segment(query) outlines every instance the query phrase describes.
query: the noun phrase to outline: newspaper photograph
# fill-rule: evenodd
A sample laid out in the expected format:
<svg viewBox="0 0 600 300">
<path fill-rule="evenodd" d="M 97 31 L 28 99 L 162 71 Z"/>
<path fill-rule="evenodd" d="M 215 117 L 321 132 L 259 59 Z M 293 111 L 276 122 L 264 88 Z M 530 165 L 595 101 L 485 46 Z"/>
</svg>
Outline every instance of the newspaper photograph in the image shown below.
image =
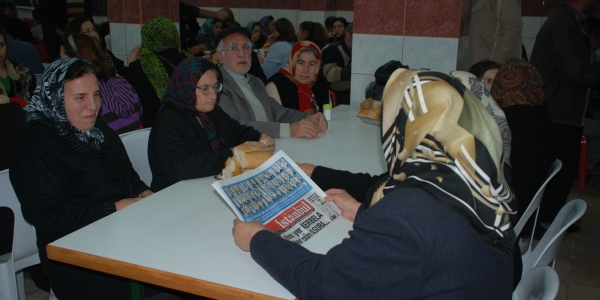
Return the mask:
<svg viewBox="0 0 600 300">
<path fill-rule="evenodd" d="M 340 216 L 340 211 L 334 203 L 329 203 L 324 200 L 326 195 L 300 168 L 296 163 L 280 150 L 257 168 L 234 177 L 214 182 L 213 187 L 229 205 L 240 219 L 247 222 L 259 221 L 269 230 L 276 233 L 283 238 L 299 244 L 304 243 Z"/>
</svg>

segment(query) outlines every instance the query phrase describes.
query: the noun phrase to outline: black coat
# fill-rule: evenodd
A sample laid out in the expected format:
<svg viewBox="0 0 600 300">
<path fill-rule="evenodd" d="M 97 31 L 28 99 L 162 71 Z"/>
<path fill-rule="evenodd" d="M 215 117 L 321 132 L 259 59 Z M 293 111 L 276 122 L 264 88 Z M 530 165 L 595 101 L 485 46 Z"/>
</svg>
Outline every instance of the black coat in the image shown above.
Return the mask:
<svg viewBox="0 0 600 300">
<path fill-rule="evenodd" d="M 130 63 L 124 75 L 121 74 L 133 87 L 137 92 L 139 98 L 142 105 L 143 111 L 142 119 L 141 120 L 143 127 L 147 128 L 152 127 L 155 119 L 158 114 L 161 104 L 162 99 L 158 97 L 152 84 L 144 72 L 141 65 L 141 60 L 137 60 Z M 161 60 L 169 78 L 170 78 L 173 73 L 176 66 L 187 57 L 176 49 L 168 49 L 158 53 L 163 57 L 168 60 L 168 62 Z"/>
<path fill-rule="evenodd" d="M 600 63 L 591 64 L 592 55 L 590 39 L 581 30 L 573 14 L 559 5 L 544 23 L 538 33 L 530 59 L 530 63 L 538 69 L 543 78 L 545 98 L 545 102 L 549 104 L 549 114 L 552 122 L 568 126 L 583 127 L 583 123 L 587 100 L 587 88 L 600 86 Z"/>
<path fill-rule="evenodd" d="M 281 101 L 282 106 L 293 109 L 299 110 L 298 86 L 287 77 L 280 73 L 276 73 L 269 78 L 269 82 L 273 82 L 277 88 Z M 323 112 L 323 105 L 329 103 L 329 84 L 323 76 L 318 76 L 317 80 L 311 88 L 315 96 L 320 112 Z"/>
<path fill-rule="evenodd" d="M 250 241 L 251 257 L 279 283 L 299 299 L 510 299 L 512 291 L 512 255 L 503 255 L 501 263 L 497 260 L 499 256 L 466 220 L 451 212 L 427 192 L 417 188 L 406 188 L 388 194 L 376 204 L 367 209 L 362 205 L 357 214 L 348 238 L 332 248 L 324 255 L 311 252 L 301 245 L 286 240 L 267 230 L 258 231 Z"/>
<path fill-rule="evenodd" d="M 36 229 L 38 250 L 43 269 L 59 299 L 116 299 L 130 297 L 127 281 L 113 280 L 102 280 L 93 272 L 54 262 L 47 259 L 46 245 L 62 237 L 111 214 L 116 211 L 115 202 L 136 196 L 143 191 L 149 189 L 141 180 L 134 170 L 124 147 L 118 135 L 99 119 L 95 125 L 104 133 L 105 143 L 101 150 L 94 149 L 81 153 L 74 152 L 52 129 L 45 125 L 40 125 L 31 129 L 27 139 L 27 149 L 19 162 L 10 169 L 10 179 L 21 204 L 23 215 Z"/>
<path fill-rule="evenodd" d="M 14 165 L 24 149 L 24 142 L 26 138 L 26 130 L 27 126 L 25 120 L 26 110 L 21 109 L 20 105 L 15 102 L 10 101 L 10 103 L 0 104 L 0 171 L 7 169 Z"/>
<path fill-rule="evenodd" d="M 227 159 L 233 155 L 231 148 L 247 141 L 256 141 L 260 139 L 261 133 L 234 120 L 218 106 L 208 114 L 216 129 L 217 135 L 224 140 L 226 148 L 218 152 L 213 152 L 205 129 L 201 126 L 192 113 L 185 112 L 181 109 L 173 107 L 165 107 L 159 114 L 151 131 L 148 143 L 148 157 L 153 177 L 152 184 L 152 190 L 158 191 L 182 180 L 198 178 L 220 174 Z"/>
<path fill-rule="evenodd" d="M 514 193 L 518 202 L 518 215 L 521 216 L 546 178 L 551 165 L 556 160 L 558 155 L 554 128 L 548 116 L 547 105 L 538 106 L 522 105 L 513 105 L 503 109 L 510 129 L 512 138 L 511 147 L 512 185 Z"/>
</svg>

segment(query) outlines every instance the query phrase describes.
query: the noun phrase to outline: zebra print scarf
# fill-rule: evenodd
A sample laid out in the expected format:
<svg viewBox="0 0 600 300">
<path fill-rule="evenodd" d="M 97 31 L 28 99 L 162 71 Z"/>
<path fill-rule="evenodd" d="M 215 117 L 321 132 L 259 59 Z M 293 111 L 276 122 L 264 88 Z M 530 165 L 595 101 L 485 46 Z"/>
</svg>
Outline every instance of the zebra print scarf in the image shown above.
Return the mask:
<svg viewBox="0 0 600 300">
<path fill-rule="evenodd" d="M 503 177 L 502 162 L 502 141 L 497 124 L 484 107 L 466 87 L 453 77 L 439 72 L 400 69 L 393 73 L 384 90 L 382 120 L 382 144 L 390 175 L 375 188 L 367 206 L 374 205 L 388 193 L 404 187 L 418 187 L 427 191 L 452 212 L 468 220 L 473 227 L 483 236 L 486 243 L 496 250 L 498 258 L 511 253 L 515 237 L 509 219 L 509 214 L 516 214 L 516 201 L 512 201 L 513 195 Z"/>
</svg>

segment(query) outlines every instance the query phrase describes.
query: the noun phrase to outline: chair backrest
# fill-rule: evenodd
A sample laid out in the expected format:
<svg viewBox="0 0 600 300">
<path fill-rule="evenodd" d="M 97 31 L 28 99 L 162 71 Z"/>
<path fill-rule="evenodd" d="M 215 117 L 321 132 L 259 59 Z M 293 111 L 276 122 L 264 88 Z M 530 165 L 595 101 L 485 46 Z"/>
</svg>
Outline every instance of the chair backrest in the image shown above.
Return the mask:
<svg viewBox="0 0 600 300">
<path fill-rule="evenodd" d="M 551 167 L 548 175 L 545 181 L 538 190 L 533 199 L 517 223 L 514 228 L 515 233 L 518 237 L 525 225 L 533 213 L 537 211 L 539 207 L 546 187 L 548 183 L 562 167 L 562 162 L 558 159 L 554 161 Z M 537 222 L 537 212 L 535 221 Z M 536 226 L 533 226 L 534 231 Z M 533 236 L 533 231 L 530 236 Z"/>
<path fill-rule="evenodd" d="M 530 299 L 547 300 L 554 300 L 559 288 L 559 278 L 557 272 L 549 266 L 538 266 L 528 271 L 525 275 L 524 275 L 513 293 L 512 300 L 526 300 Z"/>
<path fill-rule="evenodd" d="M 539 265 L 547 265 L 555 259 L 557 255 L 567 229 L 583 215 L 587 206 L 585 201 L 580 199 L 575 199 L 564 205 L 540 241 L 527 258 L 523 262 L 523 274 L 529 270 Z"/>
<path fill-rule="evenodd" d="M 122 134 L 120 137 L 124 145 L 133 167 L 140 177 L 140 179 L 146 183 L 146 185 L 150 186 L 152 181 L 152 175 L 148 160 L 148 154 L 147 149 L 149 136 L 151 128 L 148 128 Z"/>
<path fill-rule="evenodd" d="M 11 184 L 9 177 L 9 170 L 0 171 L 0 206 L 3 206 L 11 208 L 15 217 L 15 222 L 12 252 L 14 263 L 14 269 L 16 273 L 26 267 L 40 263 L 38 252 L 36 234 L 33 226 L 26 222 L 21 211 L 21 206 Z"/>
</svg>

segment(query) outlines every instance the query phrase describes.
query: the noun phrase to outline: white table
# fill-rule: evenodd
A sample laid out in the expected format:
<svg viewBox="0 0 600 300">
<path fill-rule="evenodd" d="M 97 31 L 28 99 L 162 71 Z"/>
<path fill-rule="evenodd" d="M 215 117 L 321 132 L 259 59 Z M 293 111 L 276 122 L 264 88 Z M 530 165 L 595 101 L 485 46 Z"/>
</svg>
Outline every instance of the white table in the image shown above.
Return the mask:
<svg viewBox="0 0 600 300">
<path fill-rule="evenodd" d="M 249 253 L 244 252 L 235 245 L 231 232 L 235 215 L 212 188 L 213 177 L 180 182 L 141 201 L 85 227 L 48 245 L 48 256 L 52 259 L 136 280 L 213 298 L 226 299 L 252 298 L 256 299 L 295 298 L 292 294 L 274 280 L 258 265 L 253 261 Z M 356 116 L 358 106 L 342 106 L 334 108 L 328 131 L 311 141 L 304 139 L 277 139 L 276 146 L 298 162 L 308 162 L 338 169 L 379 174 L 386 170 L 380 143 L 379 127 L 363 123 Z M 313 252 L 324 253 L 341 242 L 351 228 L 351 222 L 344 219 L 339 219 L 303 245 Z"/>
</svg>

